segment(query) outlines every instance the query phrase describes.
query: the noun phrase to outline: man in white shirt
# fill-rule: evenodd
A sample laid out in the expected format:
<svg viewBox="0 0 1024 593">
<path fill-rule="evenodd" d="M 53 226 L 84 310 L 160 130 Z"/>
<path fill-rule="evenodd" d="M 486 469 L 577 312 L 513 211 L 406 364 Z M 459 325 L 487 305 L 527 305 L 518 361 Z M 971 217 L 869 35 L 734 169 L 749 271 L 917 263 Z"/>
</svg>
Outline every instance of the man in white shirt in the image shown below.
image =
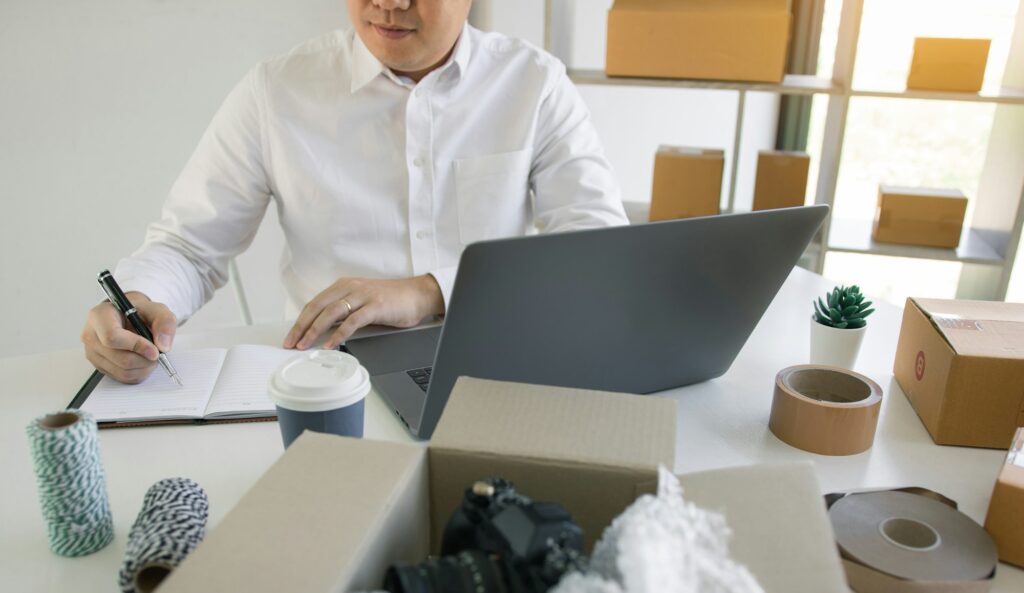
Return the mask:
<svg viewBox="0 0 1024 593">
<path fill-rule="evenodd" d="M 115 275 L 151 329 L 160 351 L 170 351 L 177 323 L 187 319 L 227 282 L 227 262 L 250 245 L 268 204 L 274 202 L 287 243 L 280 264 L 290 315 L 299 315 L 283 342 L 285 348 L 308 348 L 329 331 L 323 347 L 336 347 L 360 327 L 373 323 L 406 328 L 445 311 L 462 249 L 473 241 L 525 234 L 532 226 L 546 233 L 626 223 L 618 189 L 580 96 L 555 58 L 520 41 L 473 29 L 466 22 L 472 0 L 347 0 L 353 29 L 323 36 L 254 68 L 228 96 L 167 198 L 161 220 L 149 226 L 143 247 L 117 267 Z M 91 309 L 82 336 L 87 358 L 102 372 L 124 382 L 141 382 L 153 369 L 158 354 L 155 346 L 124 328 L 121 317 L 108 302 Z"/>
</svg>

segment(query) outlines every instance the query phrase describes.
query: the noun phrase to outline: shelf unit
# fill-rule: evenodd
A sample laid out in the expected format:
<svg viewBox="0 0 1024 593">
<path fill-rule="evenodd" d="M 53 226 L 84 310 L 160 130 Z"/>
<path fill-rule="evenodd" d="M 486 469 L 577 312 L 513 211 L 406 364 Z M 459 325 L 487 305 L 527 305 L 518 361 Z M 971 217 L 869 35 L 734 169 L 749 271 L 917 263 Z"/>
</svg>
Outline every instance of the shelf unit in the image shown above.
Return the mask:
<svg viewBox="0 0 1024 593">
<path fill-rule="evenodd" d="M 873 220 L 837 219 L 831 222 L 829 245 L 828 251 L 893 256 L 924 259 L 955 261 L 972 264 L 1001 266 L 1003 262 L 1003 256 L 991 246 L 981 233 L 973 229 L 965 229 L 958 248 L 938 248 L 875 242 L 871 237 Z"/>
<path fill-rule="evenodd" d="M 622 77 L 609 77 L 601 70 L 567 69 L 570 80 L 579 85 L 632 86 L 716 90 L 738 94 L 727 200 L 723 212 L 735 212 L 735 188 L 738 169 L 746 94 L 752 92 L 786 95 L 823 95 L 828 99 L 815 194 L 815 203 L 834 206 L 847 116 L 851 99 L 855 97 L 870 97 L 982 103 L 1001 105 L 1024 106 L 1024 90 L 1004 88 L 973 93 L 877 88 L 853 88 L 852 82 L 864 0 L 843 0 L 832 79 L 808 75 L 788 75 L 778 84 L 769 83 Z M 871 221 L 846 220 L 829 218 L 801 260 L 819 273 L 823 271 L 826 254 L 830 251 L 962 262 L 964 266 L 958 298 L 1004 299 L 1024 224 L 1024 187 L 1018 197 L 1013 205 L 1015 212 L 1006 212 L 1007 228 L 991 230 L 966 228 L 959 249 L 945 249 L 878 243 L 871 240 Z M 552 47 L 552 0 L 544 0 L 544 45 L 549 52 Z M 631 220 L 636 220 L 646 213 L 647 204 L 626 204 Z"/>
<path fill-rule="evenodd" d="M 571 69 L 567 71 L 570 79 L 577 84 L 659 87 L 730 90 L 745 92 L 762 92 L 794 95 L 843 94 L 844 90 L 831 80 L 811 75 L 786 75 L 781 83 L 762 83 L 752 82 L 714 81 L 628 77 L 608 77 L 603 70 Z"/>
<path fill-rule="evenodd" d="M 858 89 L 854 88 L 849 94 L 856 97 L 871 97 L 896 98 L 985 103 L 1015 105 L 1024 105 L 1024 90 L 1008 88 L 1003 88 L 993 91 L 985 89 L 978 93 L 971 93 L 947 91 L 933 91 L 898 89 Z"/>
</svg>

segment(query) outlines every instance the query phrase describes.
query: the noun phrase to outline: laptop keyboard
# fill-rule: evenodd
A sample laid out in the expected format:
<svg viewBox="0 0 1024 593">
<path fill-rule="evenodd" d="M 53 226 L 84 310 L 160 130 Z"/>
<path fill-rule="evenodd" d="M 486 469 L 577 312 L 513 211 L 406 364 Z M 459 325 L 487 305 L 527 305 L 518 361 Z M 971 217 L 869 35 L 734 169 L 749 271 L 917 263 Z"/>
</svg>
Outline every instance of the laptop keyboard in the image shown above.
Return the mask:
<svg viewBox="0 0 1024 593">
<path fill-rule="evenodd" d="M 407 375 L 420 387 L 423 392 L 427 392 L 432 371 L 432 367 L 424 367 L 422 368 L 414 369 L 406 371 Z"/>
</svg>

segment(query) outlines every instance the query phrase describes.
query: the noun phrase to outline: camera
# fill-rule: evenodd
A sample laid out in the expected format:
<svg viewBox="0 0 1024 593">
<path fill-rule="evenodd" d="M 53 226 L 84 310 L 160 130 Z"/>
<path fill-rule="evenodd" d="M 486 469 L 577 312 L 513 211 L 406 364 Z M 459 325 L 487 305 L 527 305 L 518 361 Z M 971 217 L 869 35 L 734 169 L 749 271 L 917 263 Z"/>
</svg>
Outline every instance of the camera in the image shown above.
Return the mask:
<svg viewBox="0 0 1024 593">
<path fill-rule="evenodd" d="M 441 557 L 428 559 L 417 565 L 394 564 L 385 573 L 383 589 L 392 593 L 435 593 L 544 592 L 555 586 L 566 572 L 584 570 L 586 563 L 583 548 L 583 533 L 567 511 L 558 504 L 536 502 L 516 491 L 512 483 L 501 478 L 475 482 L 465 493 L 461 504 L 448 521 L 442 535 Z"/>
</svg>

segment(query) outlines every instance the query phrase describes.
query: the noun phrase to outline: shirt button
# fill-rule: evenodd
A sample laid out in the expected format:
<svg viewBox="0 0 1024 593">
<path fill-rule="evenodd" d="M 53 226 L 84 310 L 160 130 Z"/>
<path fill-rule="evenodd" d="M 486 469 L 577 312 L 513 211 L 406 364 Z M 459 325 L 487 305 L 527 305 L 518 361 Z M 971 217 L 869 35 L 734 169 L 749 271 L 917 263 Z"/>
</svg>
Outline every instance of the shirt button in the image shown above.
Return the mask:
<svg viewBox="0 0 1024 593">
<path fill-rule="evenodd" d="M 414 94 L 416 98 L 422 98 L 423 96 L 423 90 L 421 89 L 417 89 Z"/>
<path fill-rule="evenodd" d="M 416 167 L 421 167 L 423 164 L 422 158 L 416 157 L 413 161 L 413 165 Z"/>
<path fill-rule="evenodd" d="M 417 232 L 416 233 L 416 238 L 422 240 L 427 238 L 431 236 L 431 232 L 422 230 Z"/>
</svg>

